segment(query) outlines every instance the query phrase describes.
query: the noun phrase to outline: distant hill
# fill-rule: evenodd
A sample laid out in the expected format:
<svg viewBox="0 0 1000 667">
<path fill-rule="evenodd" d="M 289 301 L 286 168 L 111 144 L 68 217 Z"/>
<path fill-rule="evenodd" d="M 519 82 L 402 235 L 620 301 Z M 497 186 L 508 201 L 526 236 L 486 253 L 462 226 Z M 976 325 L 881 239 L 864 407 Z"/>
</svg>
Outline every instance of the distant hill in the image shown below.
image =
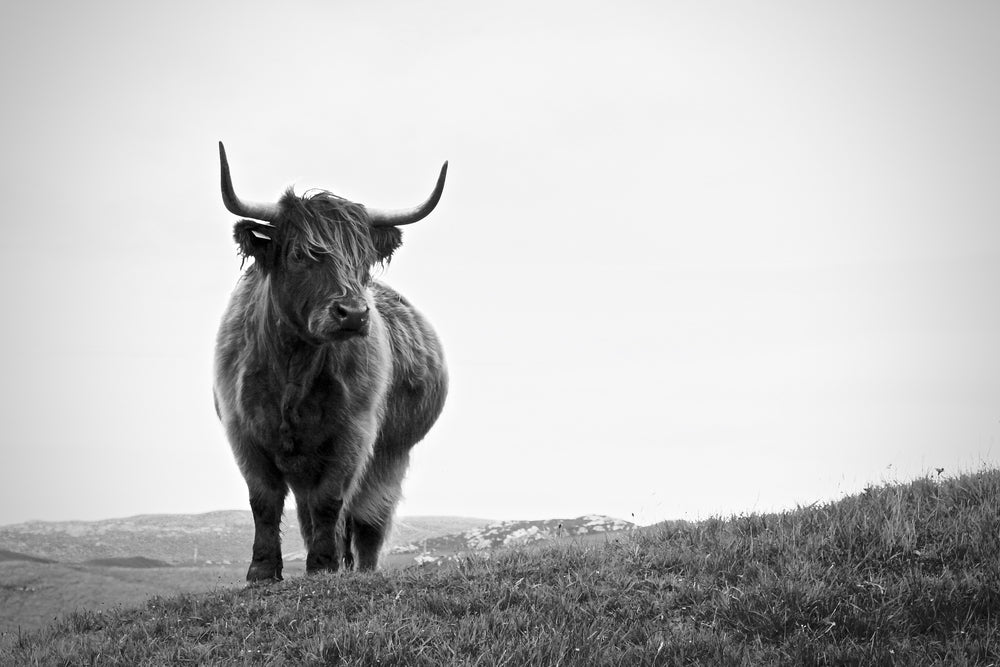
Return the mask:
<svg viewBox="0 0 1000 667">
<path fill-rule="evenodd" d="M 19 554 L 56 561 L 81 563 L 98 559 L 143 557 L 178 565 L 242 563 L 248 561 L 253 540 L 253 520 L 250 511 L 232 510 L 189 515 L 145 515 L 96 521 L 30 522 L 0 527 L 0 549 Z M 402 517 L 397 519 L 389 545 L 407 544 L 488 524 L 488 520 L 463 517 Z M 287 557 L 293 560 L 304 550 L 295 513 L 286 511 L 283 524 L 284 548 Z"/>
<path fill-rule="evenodd" d="M 254 535 L 253 520 L 250 511 L 217 511 L 192 515 L 145 515 L 88 522 L 79 521 L 53 522 L 35 521 L 0 527 L 0 560 L 18 560 L 35 559 L 39 562 L 54 562 L 100 564 L 134 567 L 151 567 L 135 563 L 161 563 L 165 565 L 225 565 L 248 562 Z M 386 550 L 387 556 L 411 556 L 418 562 L 426 561 L 428 556 L 444 556 L 555 539 L 633 529 L 636 524 L 599 515 L 592 515 L 569 519 L 492 522 L 478 518 L 425 516 L 397 518 Z M 286 512 L 283 527 L 283 551 L 286 562 L 305 561 L 306 554 L 294 512 Z M 406 565 L 411 559 L 393 557 L 392 565 Z"/>
<path fill-rule="evenodd" d="M 4 549 L 0 549 L 0 562 L 7 561 L 22 561 L 40 563 L 53 563 L 53 560 L 16 552 Z"/>
<path fill-rule="evenodd" d="M 123 557 L 121 558 L 101 558 L 88 560 L 84 564 L 111 567 L 150 568 L 171 567 L 170 564 L 159 560 L 142 557 Z"/>
<path fill-rule="evenodd" d="M 492 522 L 487 519 L 442 516 L 414 516 L 410 517 L 400 517 L 395 520 L 393 528 L 393 534 L 390 544 L 390 548 L 400 545 L 415 543 L 440 536 L 464 532 L 464 531 L 488 525 Z"/>
</svg>

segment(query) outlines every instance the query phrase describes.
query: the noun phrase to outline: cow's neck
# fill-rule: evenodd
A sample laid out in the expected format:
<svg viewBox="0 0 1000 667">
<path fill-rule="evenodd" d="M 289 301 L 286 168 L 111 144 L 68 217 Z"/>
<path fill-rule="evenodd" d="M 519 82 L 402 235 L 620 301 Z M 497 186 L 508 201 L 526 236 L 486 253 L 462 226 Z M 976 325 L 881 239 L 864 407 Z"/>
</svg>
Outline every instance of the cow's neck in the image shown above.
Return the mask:
<svg viewBox="0 0 1000 667">
<path fill-rule="evenodd" d="M 275 306 L 265 285 L 261 285 L 259 309 L 251 320 L 253 333 L 251 337 L 260 357 L 268 367 L 275 384 L 281 388 L 280 414 L 281 418 L 280 436 L 283 448 L 290 452 L 294 450 L 293 436 L 299 423 L 301 405 L 312 391 L 317 379 L 329 363 L 330 345 L 317 345 L 304 340 L 297 328 Z"/>
<path fill-rule="evenodd" d="M 317 378 L 325 369 L 328 359 L 328 346 L 315 346 L 296 339 L 290 340 L 286 339 L 281 346 L 281 353 L 273 360 L 276 364 L 275 371 L 279 382 L 283 385 L 280 404 L 282 445 L 290 453 L 294 448 L 293 436 L 300 419 L 299 409 L 301 404 L 311 392 Z"/>
</svg>

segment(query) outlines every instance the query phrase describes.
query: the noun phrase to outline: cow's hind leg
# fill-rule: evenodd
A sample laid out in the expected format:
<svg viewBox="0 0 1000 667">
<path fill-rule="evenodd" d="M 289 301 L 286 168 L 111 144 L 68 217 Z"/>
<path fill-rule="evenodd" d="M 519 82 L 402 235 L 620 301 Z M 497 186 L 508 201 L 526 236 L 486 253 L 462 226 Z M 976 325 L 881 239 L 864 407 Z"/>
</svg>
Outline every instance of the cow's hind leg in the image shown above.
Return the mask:
<svg viewBox="0 0 1000 667">
<path fill-rule="evenodd" d="M 349 516 L 345 516 L 343 538 L 343 561 L 345 570 L 349 571 L 354 569 L 355 561 L 352 545 L 353 539 L 353 519 Z"/>
<path fill-rule="evenodd" d="M 357 569 L 361 571 L 371 571 L 377 568 L 381 549 L 391 527 L 391 509 L 384 525 L 373 521 L 368 521 L 351 518 L 354 543 L 358 554 L 357 563 Z"/>
<path fill-rule="evenodd" d="M 312 520 L 312 516 L 309 507 L 306 495 L 297 490 L 293 489 L 296 501 L 296 509 L 299 522 L 300 532 L 305 546 L 307 550 L 311 548 L 314 530 Z"/>
<path fill-rule="evenodd" d="M 381 549 L 391 530 L 393 516 L 401 494 L 401 485 L 408 463 L 408 457 L 405 453 L 392 458 L 383 454 L 376 447 L 376 454 L 350 502 L 349 518 L 353 535 L 353 542 L 357 557 L 356 565 L 358 570 L 372 570 L 377 569 Z"/>
</svg>

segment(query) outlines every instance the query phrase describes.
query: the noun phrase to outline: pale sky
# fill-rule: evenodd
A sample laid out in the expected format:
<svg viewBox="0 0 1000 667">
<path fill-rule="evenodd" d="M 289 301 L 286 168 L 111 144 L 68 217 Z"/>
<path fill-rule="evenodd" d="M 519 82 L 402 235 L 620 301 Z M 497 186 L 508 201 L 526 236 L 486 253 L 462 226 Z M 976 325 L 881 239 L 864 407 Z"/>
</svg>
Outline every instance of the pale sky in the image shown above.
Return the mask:
<svg viewBox="0 0 1000 667">
<path fill-rule="evenodd" d="M 795 507 L 944 467 L 948 475 L 1000 463 L 1000 5 L 995 2 L 773 3 L 701 2 L 516 2 L 236 3 L 4 3 L 0 8 L 2 259 L 0 524 L 248 508 L 244 485 L 211 404 L 215 328 L 241 270 L 218 185 L 217 141 L 226 142 L 237 192 L 252 200 L 276 199 L 286 187 L 323 187 L 374 207 L 411 206 L 427 196 L 443 160 L 451 161 L 444 197 L 434 215 L 405 230 L 404 244 L 383 277 L 427 314 L 444 341 L 453 383 L 444 415 L 414 452 L 400 515 L 447 514 L 510 520 L 604 514 L 645 522 Z"/>
</svg>

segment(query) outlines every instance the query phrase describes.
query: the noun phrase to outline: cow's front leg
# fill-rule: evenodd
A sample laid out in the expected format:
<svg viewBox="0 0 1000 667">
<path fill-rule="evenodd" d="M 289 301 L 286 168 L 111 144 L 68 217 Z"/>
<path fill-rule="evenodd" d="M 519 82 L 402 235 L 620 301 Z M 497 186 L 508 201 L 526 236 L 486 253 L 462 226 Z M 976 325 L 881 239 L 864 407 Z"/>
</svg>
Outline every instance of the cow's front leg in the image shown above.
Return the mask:
<svg viewBox="0 0 1000 667">
<path fill-rule="evenodd" d="M 252 559 L 247 575 L 247 582 L 268 581 L 282 581 L 282 561 L 280 541 L 280 522 L 282 517 L 284 500 L 288 489 L 282 484 L 268 483 L 258 480 L 252 482 L 248 480 L 250 491 L 250 504 L 254 519 L 255 531 Z"/>
<path fill-rule="evenodd" d="M 342 498 L 330 495 L 316 494 L 310 499 L 310 510 L 313 531 L 311 543 L 307 545 L 308 551 L 306 566 L 307 573 L 338 570 L 342 556 L 340 540 L 337 539 L 337 526 L 343 504 Z"/>
</svg>

